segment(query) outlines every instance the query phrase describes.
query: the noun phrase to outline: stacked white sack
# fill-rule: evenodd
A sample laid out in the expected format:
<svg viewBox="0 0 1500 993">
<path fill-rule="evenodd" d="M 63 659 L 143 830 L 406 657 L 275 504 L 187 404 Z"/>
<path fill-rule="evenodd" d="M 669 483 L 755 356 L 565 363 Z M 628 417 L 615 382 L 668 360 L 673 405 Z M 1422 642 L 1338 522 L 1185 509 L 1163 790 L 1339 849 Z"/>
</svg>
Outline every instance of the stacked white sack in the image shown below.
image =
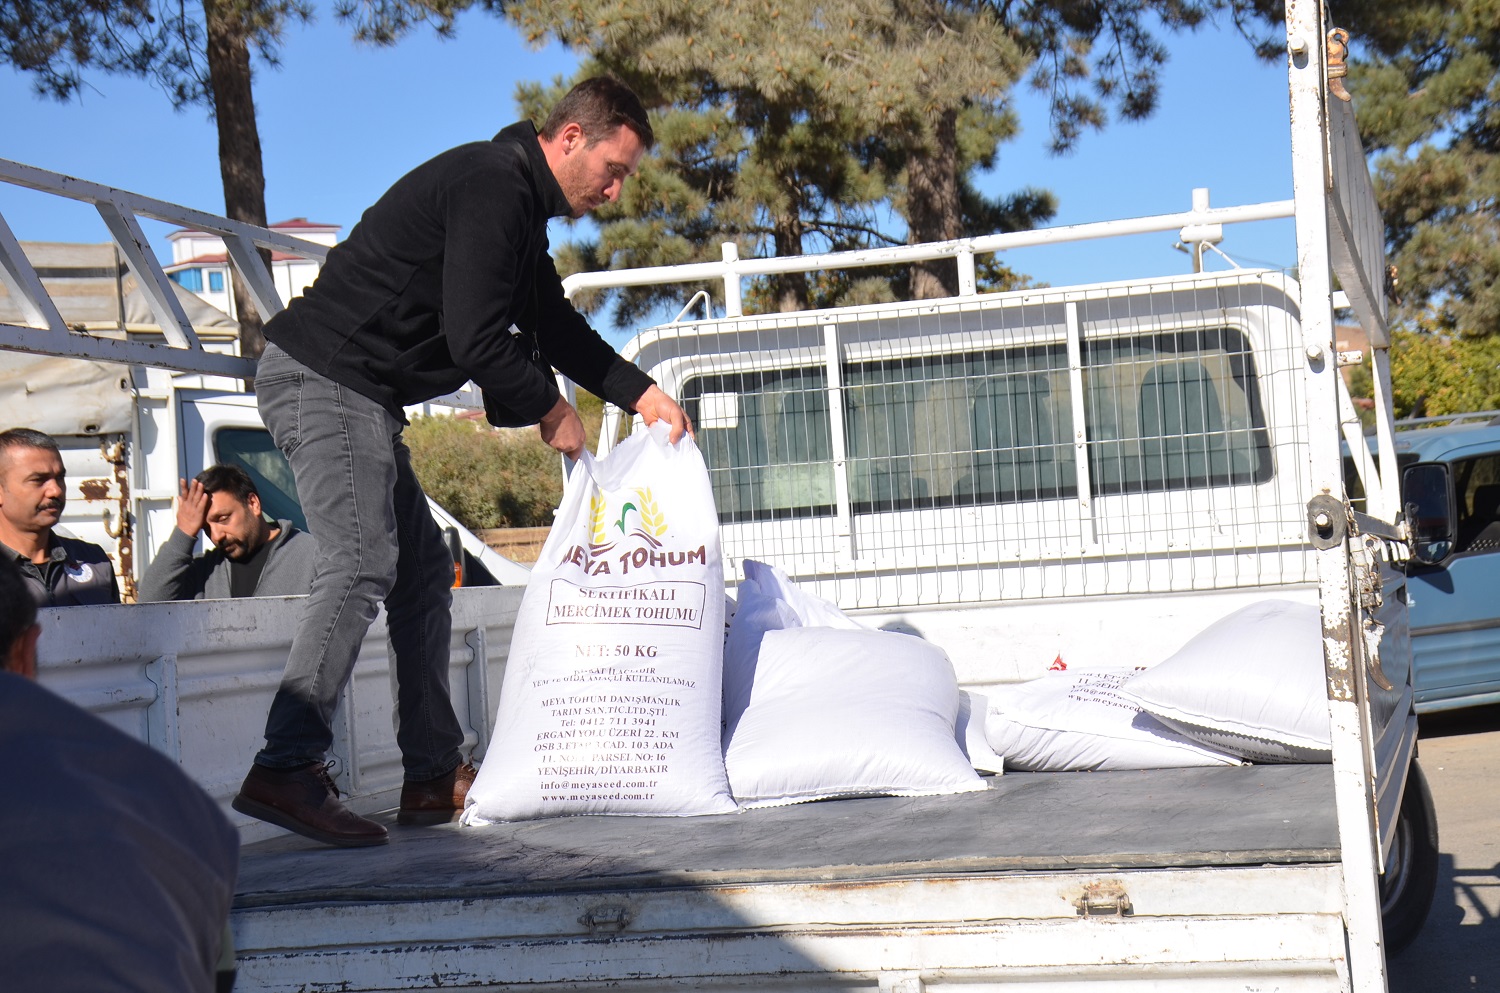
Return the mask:
<svg viewBox="0 0 1500 993">
<path fill-rule="evenodd" d="M 1131 678 L 1122 688 L 1127 698 L 1176 731 L 1204 745 L 1259 763 L 1303 762 L 1322 763 L 1331 759 L 1331 733 L 1319 606 L 1271 598 L 1251 604 L 1211 624 L 1165 661 Z"/>
<path fill-rule="evenodd" d="M 1137 670 L 1120 668 L 1050 672 L 1035 680 L 990 688 L 985 726 L 990 745 L 1004 758 L 1008 768 L 1030 771 L 1102 771 L 1240 764 L 1237 759 L 1205 746 L 1162 724 L 1125 696 L 1120 688 Z"/>
<path fill-rule="evenodd" d="M 797 588 L 778 568 L 748 560 L 725 656 L 725 756 L 732 790 L 742 805 L 761 806 L 840 796 L 880 794 L 915 795 L 961 792 L 985 788 L 956 737 L 962 699 L 952 666 L 943 650 L 913 636 L 864 629 L 833 605 Z M 999 758 L 989 754 L 983 761 L 999 772 Z"/>
</svg>

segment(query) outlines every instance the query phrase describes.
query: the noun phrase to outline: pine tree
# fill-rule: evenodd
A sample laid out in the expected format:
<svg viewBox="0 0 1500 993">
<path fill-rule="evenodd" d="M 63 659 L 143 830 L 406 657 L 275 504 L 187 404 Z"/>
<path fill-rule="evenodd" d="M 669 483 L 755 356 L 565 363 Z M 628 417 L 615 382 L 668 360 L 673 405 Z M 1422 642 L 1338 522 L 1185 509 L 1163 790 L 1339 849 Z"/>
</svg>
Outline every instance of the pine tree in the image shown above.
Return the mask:
<svg viewBox="0 0 1500 993">
<path fill-rule="evenodd" d="M 643 217 L 626 204 L 596 242 L 574 246 L 566 261 L 585 269 L 718 257 L 698 221 L 705 196 L 719 225 L 747 254 L 779 254 L 939 240 L 1031 227 L 1055 212 L 1051 194 L 1030 188 L 1002 198 L 984 198 L 973 182 L 977 170 L 994 168 L 1001 143 L 1018 131 L 1008 94 L 1024 78 L 1050 95 L 1050 127 L 1055 151 L 1069 151 L 1085 130 L 1104 127 L 1113 112 L 1128 120 L 1152 113 L 1166 52 L 1152 31 L 1195 27 L 1217 0 L 767 0 L 727 5 L 690 5 L 670 0 L 575 0 L 567 5 L 524 0 L 505 5 L 506 15 L 534 40 L 553 38 L 595 57 L 594 68 L 616 73 L 652 94 L 666 121 L 684 111 L 709 116 L 700 133 L 712 140 L 665 141 L 659 163 L 697 192 L 688 226 L 666 197 L 648 198 L 650 222 L 624 237 L 616 225 Z M 752 289 L 750 300 L 773 309 L 889 297 L 894 291 L 921 299 L 957 293 L 955 264 L 943 261 L 890 271 L 834 274 L 813 285 L 797 276 Z M 628 321 L 650 309 L 649 294 L 627 290 L 618 317 Z M 1019 277 L 991 258 L 980 269 L 992 286 L 1013 285 Z M 649 176 L 642 185 L 669 196 L 671 183 Z M 701 126 L 673 123 L 673 136 Z"/>
<path fill-rule="evenodd" d="M 1385 224 L 1388 255 L 1397 268 L 1397 317 L 1414 331 L 1486 337 L 1500 332 L 1500 0 L 1420 0 L 1399 4 L 1384 0 L 1355 0 L 1330 11 L 1335 23 L 1351 34 L 1351 65 L 1348 84 L 1365 148 L 1372 155 L 1376 193 Z M 1227 5 L 1266 58 L 1285 58 L 1281 0 L 1228 0 Z"/>
<path fill-rule="evenodd" d="M 555 38 L 594 57 L 581 75 L 607 70 L 627 80 L 657 111 L 659 146 L 619 205 L 600 213 L 600 237 L 560 252 L 563 267 L 585 269 L 717 259 L 721 241 L 736 241 L 742 256 L 842 250 L 989 233 L 996 223 L 1027 227 L 1052 213 L 1051 197 L 1035 190 L 995 201 L 982 197 L 969 180 L 974 168 L 993 164 L 998 143 L 1017 129 L 1004 97 L 1026 65 L 1014 40 L 991 11 L 951 4 L 884 0 L 878 3 L 760 2 L 689 7 L 669 0 L 596 0 L 562 6 L 534 0 L 510 5 L 506 13 L 531 39 Z M 751 306 L 780 310 L 891 296 L 890 281 L 909 275 L 858 271 L 812 281 L 794 274 L 759 282 L 748 293 Z M 616 319 L 627 324 L 683 293 L 679 290 L 620 292 Z M 956 292 L 956 269 L 948 262 L 935 266 L 943 277 L 923 289 L 921 272 L 910 273 L 914 291 L 930 296 Z M 523 107 L 537 118 L 560 90 L 532 88 L 523 93 Z"/>
<path fill-rule="evenodd" d="M 1389 251 L 1397 270 L 1401 313 L 1437 330 L 1468 336 L 1500 334 L 1500 1 L 1460 0 L 1453 4 L 1425 3 L 1395 6 L 1367 4 L 1348 13 L 1351 26 L 1364 51 L 1349 75 L 1357 116 L 1367 149 L 1376 154 L 1376 191 L 1386 224 Z"/>
</svg>

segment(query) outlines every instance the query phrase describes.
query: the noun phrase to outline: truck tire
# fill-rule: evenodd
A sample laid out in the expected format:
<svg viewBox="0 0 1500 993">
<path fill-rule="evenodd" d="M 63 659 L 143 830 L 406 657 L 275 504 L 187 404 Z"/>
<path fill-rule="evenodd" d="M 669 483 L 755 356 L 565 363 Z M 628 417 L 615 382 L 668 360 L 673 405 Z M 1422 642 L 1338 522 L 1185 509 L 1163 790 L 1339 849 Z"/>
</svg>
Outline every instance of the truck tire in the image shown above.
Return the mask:
<svg viewBox="0 0 1500 993">
<path fill-rule="evenodd" d="M 1439 857 L 1437 819 L 1429 786 L 1417 762 L 1411 764 L 1385 871 L 1380 878 L 1382 919 L 1387 954 L 1398 952 L 1412 942 L 1420 931 L 1429 913 L 1437 886 Z"/>
</svg>

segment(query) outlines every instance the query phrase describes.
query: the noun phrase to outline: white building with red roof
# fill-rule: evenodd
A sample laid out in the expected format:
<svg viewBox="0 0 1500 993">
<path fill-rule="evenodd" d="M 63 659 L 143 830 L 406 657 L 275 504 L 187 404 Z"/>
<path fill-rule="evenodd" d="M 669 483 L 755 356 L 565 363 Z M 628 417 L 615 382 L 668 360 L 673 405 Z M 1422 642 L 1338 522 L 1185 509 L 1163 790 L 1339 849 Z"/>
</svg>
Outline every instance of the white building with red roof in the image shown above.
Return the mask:
<svg viewBox="0 0 1500 993">
<path fill-rule="evenodd" d="M 179 229 L 166 236 L 172 247 L 172 262 L 163 269 L 173 281 L 231 317 L 236 317 L 230 286 L 231 267 L 224 241 L 218 235 L 190 229 Z M 315 278 L 319 269 L 319 262 L 272 251 L 272 270 L 276 286 L 284 302 L 300 294 Z M 337 241 L 341 226 L 311 222 L 299 217 L 267 225 L 270 229 L 301 239 L 332 247 Z"/>
</svg>

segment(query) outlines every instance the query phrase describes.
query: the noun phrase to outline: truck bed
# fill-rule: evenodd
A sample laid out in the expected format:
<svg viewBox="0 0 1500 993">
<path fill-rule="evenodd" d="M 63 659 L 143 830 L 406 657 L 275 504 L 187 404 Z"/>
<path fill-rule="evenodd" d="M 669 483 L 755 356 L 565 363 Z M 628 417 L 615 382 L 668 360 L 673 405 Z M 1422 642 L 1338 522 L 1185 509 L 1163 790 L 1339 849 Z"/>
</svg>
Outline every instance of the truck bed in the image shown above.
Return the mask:
<svg viewBox="0 0 1500 993">
<path fill-rule="evenodd" d="M 340 852 L 290 834 L 244 847 L 235 907 L 271 909 L 320 904 L 466 900 L 529 894 L 775 882 L 899 879 L 923 875 L 1335 862 L 1339 853 L 1331 765 L 1257 766 L 1086 773 L 1010 773 L 990 779 L 986 791 L 938 797 L 847 799 L 702 817 L 577 817 L 544 819 L 482 827 L 399 828 L 391 811 L 377 816 L 392 832 L 388 847 Z"/>
</svg>

